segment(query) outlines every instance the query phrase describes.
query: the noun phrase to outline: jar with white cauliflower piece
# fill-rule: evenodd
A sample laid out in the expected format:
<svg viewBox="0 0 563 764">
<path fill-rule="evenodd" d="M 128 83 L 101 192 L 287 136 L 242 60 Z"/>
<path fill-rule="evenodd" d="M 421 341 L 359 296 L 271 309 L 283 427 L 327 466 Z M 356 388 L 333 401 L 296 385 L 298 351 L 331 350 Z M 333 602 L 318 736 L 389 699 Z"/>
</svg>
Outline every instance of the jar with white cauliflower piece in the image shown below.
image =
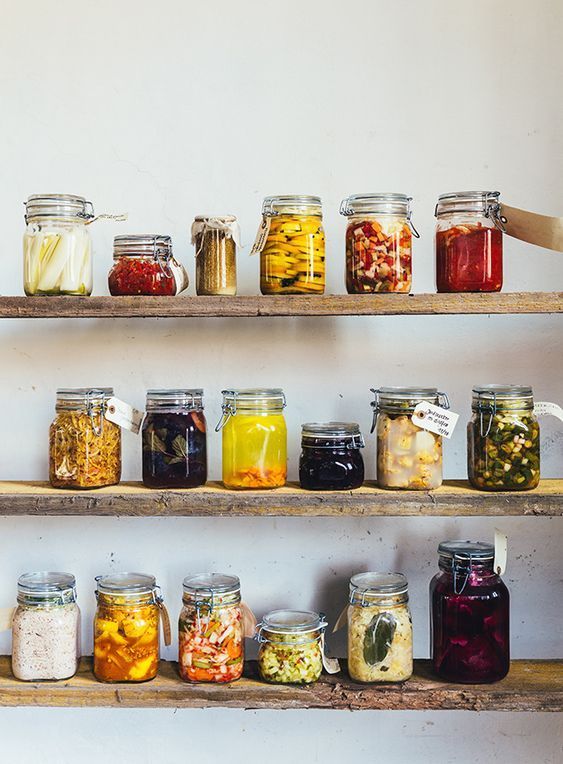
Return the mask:
<svg viewBox="0 0 563 764">
<path fill-rule="evenodd" d="M 447 396 L 433 388 L 386 387 L 374 391 L 375 399 L 371 404 L 374 410 L 372 432 L 376 430 L 377 452 L 377 480 L 379 487 L 386 489 L 398 489 L 425 490 L 438 488 L 442 483 L 442 437 L 423 428 L 413 422 L 413 414 L 417 405 L 425 401 L 449 409 Z"/>
<path fill-rule="evenodd" d="M 413 673 L 413 659 L 412 624 L 408 602 L 408 582 L 402 574 L 366 572 L 354 575 L 350 580 L 348 619 L 348 668 L 351 679 L 361 683 L 399 682 L 406 681 Z"/>
<path fill-rule="evenodd" d="M 324 632 L 327 625 L 323 615 L 309 611 L 277 610 L 268 613 L 257 627 L 256 638 L 260 645 L 258 657 L 258 668 L 261 679 L 266 682 L 277 684 L 310 684 L 316 682 L 321 676 L 323 665 Z"/>
</svg>

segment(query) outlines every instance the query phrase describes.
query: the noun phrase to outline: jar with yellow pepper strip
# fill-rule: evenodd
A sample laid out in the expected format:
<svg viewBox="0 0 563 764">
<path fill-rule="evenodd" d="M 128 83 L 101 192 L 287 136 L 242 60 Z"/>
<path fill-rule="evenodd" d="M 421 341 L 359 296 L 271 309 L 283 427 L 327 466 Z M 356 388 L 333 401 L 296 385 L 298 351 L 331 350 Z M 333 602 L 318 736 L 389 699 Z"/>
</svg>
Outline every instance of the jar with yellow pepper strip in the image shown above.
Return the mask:
<svg viewBox="0 0 563 764">
<path fill-rule="evenodd" d="M 261 254 L 260 288 L 263 295 L 280 294 L 323 294 L 325 287 L 325 238 L 322 220 L 321 198 L 314 196 L 302 196 L 282 195 L 266 197 L 262 207 L 263 223 L 252 252 Z"/>
<path fill-rule="evenodd" d="M 170 628 L 167 614 L 154 576 L 136 573 L 119 573 L 96 577 L 97 587 L 96 594 L 98 605 L 94 621 L 94 652 L 93 669 L 95 677 L 101 682 L 143 682 L 154 678 L 158 672 L 160 621 L 161 616 L 165 627 L 165 643 L 170 645 Z"/>
</svg>

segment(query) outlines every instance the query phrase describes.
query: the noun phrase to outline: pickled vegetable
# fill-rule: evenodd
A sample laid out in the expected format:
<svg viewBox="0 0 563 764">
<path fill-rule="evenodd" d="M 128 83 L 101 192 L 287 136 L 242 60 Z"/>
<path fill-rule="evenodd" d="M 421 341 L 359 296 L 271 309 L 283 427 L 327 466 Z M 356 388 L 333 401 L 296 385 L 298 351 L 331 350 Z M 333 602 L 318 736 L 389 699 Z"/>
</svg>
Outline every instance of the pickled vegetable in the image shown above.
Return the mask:
<svg viewBox="0 0 563 764">
<path fill-rule="evenodd" d="M 437 292 L 493 292 L 501 290 L 503 282 L 503 248 L 502 233 L 498 228 L 478 225 L 457 225 L 445 230 L 437 230 L 436 238 Z"/>
<path fill-rule="evenodd" d="M 94 673 L 97 679 L 108 682 L 140 682 L 152 679 L 157 674 L 159 658 L 159 607 L 155 604 L 143 605 L 127 605 L 125 597 L 121 604 L 109 605 L 100 600 L 94 624 Z"/>
<path fill-rule="evenodd" d="M 26 295 L 91 295 L 93 286 L 91 241 L 88 229 L 84 225 L 62 224 L 51 224 L 39 225 L 31 222 L 27 227 L 23 238 L 24 252 L 24 288 Z"/>
<path fill-rule="evenodd" d="M 413 667 L 412 623 L 407 603 L 394 606 L 350 606 L 348 612 L 348 667 L 351 678 L 360 682 L 381 682 L 404 681 L 412 675 Z"/>
<path fill-rule="evenodd" d="M 348 293 L 353 294 L 380 292 L 409 292 L 411 287 L 412 261 L 412 233 L 407 223 L 402 219 L 383 216 L 379 219 L 358 219 L 350 220 L 346 233 L 346 283 Z"/>
<path fill-rule="evenodd" d="M 144 419 L 142 432 L 143 450 L 143 484 L 151 488 L 192 488 L 205 484 L 207 475 L 206 422 L 202 411 L 154 412 L 149 411 Z"/>
<path fill-rule="evenodd" d="M 323 294 L 325 286 L 325 238 L 321 216 L 280 214 L 270 219 L 270 228 L 264 248 L 261 253 L 261 290 L 263 294 Z"/>
<path fill-rule="evenodd" d="M 395 415 L 381 412 L 377 420 L 377 479 L 380 487 L 399 489 L 436 489 L 442 484 L 442 438 L 413 424 L 411 416 L 406 414 Z"/>
<path fill-rule="evenodd" d="M 244 649 L 242 615 L 240 605 L 208 607 L 201 605 L 198 611 L 195 606 L 184 605 L 179 620 L 179 669 L 182 679 L 195 682 L 230 682 L 238 679 L 242 675 L 244 662 Z"/>
<path fill-rule="evenodd" d="M 322 647 L 319 639 L 303 642 L 303 635 L 281 634 L 267 633 L 267 641 L 260 645 L 258 660 L 259 674 L 264 681 L 271 683 L 298 684 L 309 684 L 318 680 L 322 672 Z"/>
<path fill-rule="evenodd" d="M 287 474 L 287 431 L 284 417 L 280 414 L 265 413 L 261 415 L 250 415 L 240 414 L 230 417 L 223 429 L 223 481 L 226 487 L 238 489 L 259 488 L 275 488 L 285 485 Z"/>
</svg>

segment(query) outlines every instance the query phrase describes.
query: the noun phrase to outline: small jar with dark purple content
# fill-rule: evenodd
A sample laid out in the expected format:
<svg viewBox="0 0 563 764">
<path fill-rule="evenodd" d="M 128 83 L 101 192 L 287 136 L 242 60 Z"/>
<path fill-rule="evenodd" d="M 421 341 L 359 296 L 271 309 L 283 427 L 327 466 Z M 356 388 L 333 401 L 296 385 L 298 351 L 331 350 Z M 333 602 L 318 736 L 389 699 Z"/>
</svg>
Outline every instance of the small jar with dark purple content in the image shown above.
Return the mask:
<svg viewBox="0 0 563 764">
<path fill-rule="evenodd" d="M 464 541 L 449 541 L 440 543 L 438 550 L 440 572 L 433 577 L 430 586 L 431 627 L 431 647 L 434 670 L 439 677 L 448 681 L 471 684 L 492 683 L 505 677 L 509 670 L 509 591 L 494 568 L 494 546 L 488 543 Z"/>
<path fill-rule="evenodd" d="M 299 473 L 301 487 L 310 490 L 348 490 L 360 487 L 364 479 L 364 463 L 360 449 L 364 447 L 364 441 L 357 423 L 329 422 L 327 423 L 309 423 L 302 425 L 302 448 Z"/>
<path fill-rule="evenodd" d="M 203 391 L 199 389 L 172 389 L 170 390 L 148 390 L 146 401 L 146 413 L 142 430 L 143 470 L 143 484 L 150 488 L 193 488 L 205 484 L 207 477 L 206 422 L 203 410 Z"/>
</svg>

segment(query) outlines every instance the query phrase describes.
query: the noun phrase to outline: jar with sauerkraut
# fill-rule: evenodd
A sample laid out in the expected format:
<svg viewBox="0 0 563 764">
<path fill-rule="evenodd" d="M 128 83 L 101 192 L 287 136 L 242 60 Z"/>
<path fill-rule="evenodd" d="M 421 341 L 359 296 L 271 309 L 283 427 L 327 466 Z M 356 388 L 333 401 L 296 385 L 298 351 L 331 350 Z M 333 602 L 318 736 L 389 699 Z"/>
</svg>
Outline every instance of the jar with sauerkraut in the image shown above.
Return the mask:
<svg viewBox="0 0 563 764">
<path fill-rule="evenodd" d="M 119 426 L 106 418 L 108 399 L 113 396 L 113 388 L 79 388 L 57 390 L 56 416 L 50 428 L 49 441 L 49 475 L 51 486 L 59 488 L 88 489 L 118 484 L 121 476 L 121 431 Z"/>
<path fill-rule="evenodd" d="M 258 666 L 259 674 L 263 681 L 276 684 L 312 684 L 320 678 L 323 668 L 324 632 L 327 624 L 322 615 L 317 613 L 308 611 L 277 610 L 268 613 L 257 627 L 256 638 L 259 643 Z"/>
<path fill-rule="evenodd" d="M 413 673 L 413 659 L 412 621 L 408 604 L 408 586 L 406 578 L 402 574 L 368 572 L 355 575 L 350 579 L 348 618 L 348 668 L 350 676 L 354 681 L 369 683 L 406 681 Z"/>
<path fill-rule="evenodd" d="M 387 387 L 374 390 L 376 398 L 371 404 L 374 410 L 372 432 L 376 429 L 377 451 L 377 480 L 379 487 L 389 489 L 402 489 L 425 490 L 438 488 L 442 483 L 442 436 L 421 428 L 413 418 L 416 406 L 424 401 L 449 409 L 449 403 L 446 395 L 435 388 Z"/>
</svg>

